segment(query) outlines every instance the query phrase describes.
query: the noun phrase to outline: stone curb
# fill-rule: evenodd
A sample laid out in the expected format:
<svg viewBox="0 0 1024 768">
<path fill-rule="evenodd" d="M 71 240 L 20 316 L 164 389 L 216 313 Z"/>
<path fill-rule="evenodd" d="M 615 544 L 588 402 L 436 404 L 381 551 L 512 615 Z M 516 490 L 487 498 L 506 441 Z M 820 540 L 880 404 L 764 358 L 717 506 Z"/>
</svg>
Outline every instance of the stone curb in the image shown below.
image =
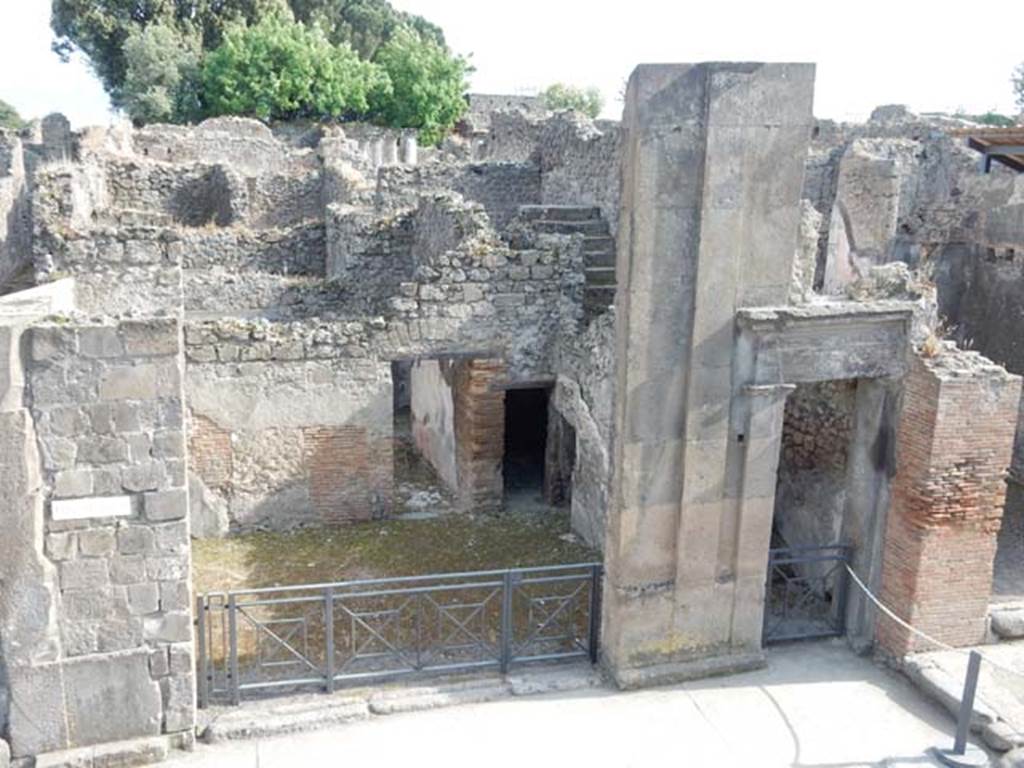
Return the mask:
<svg viewBox="0 0 1024 768">
<path fill-rule="evenodd" d="M 216 716 L 200 733 L 201 741 L 212 744 L 229 741 L 271 737 L 331 727 L 387 715 L 429 710 L 452 706 L 481 703 L 517 697 L 609 687 L 599 671 L 588 668 L 553 672 L 521 673 L 503 678 L 489 677 L 442 684 L 380 690 L 367 690 L 363 695 L 324 695 L 283 702 L 259 709 L 242 707 Z"/>
</svg>

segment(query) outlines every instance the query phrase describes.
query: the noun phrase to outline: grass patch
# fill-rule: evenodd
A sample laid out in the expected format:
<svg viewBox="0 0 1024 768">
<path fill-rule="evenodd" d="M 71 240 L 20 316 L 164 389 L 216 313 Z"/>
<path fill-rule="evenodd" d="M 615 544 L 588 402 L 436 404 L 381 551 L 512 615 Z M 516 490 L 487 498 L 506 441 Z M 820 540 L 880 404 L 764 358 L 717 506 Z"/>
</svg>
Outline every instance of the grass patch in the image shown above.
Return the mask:
<svg viewBox="0 0 1024 768">
<path fill-rule="evenodd" d="M 192 546 L 194 590 L 198 593 L 332 581 L 550 565 L 600 560 L 600 554 L 571 537 L 568 512 L 553 511 L 540 515 L 521 514 L 496 516 L 448 515 L 431 519 L 368 522 L 339 527 L 307 529 L 291 532 L 260 532 L 221 539 L 196 540 Z"/>
</svg>

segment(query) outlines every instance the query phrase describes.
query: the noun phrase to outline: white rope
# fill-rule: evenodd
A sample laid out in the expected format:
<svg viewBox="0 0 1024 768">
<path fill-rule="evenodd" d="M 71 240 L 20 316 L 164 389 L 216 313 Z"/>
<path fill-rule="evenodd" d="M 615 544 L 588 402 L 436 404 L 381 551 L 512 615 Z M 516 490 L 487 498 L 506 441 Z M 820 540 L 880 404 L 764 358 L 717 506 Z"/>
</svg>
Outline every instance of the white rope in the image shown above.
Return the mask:
<svg viewBox="0 0 1024 768">
<path fill-rule="evenodd" d="M 929 643 L 945 651 L 955 652 L 960 654 L 969 655 L 971 651 L 963 648 L 957 648 L 936 639 L 914 627 L 881 602 L 867 587 L 848 564 L 843 564 L 852 579 L 871 602 L 891 619 L 915 635 L 923 639 Z M 1013 675 L 1024 678 L 1024 672 L 1018 671 L 992 659 L 980 651 L 974 649 L 984 661 L 996 668 Z"/>
</svg>

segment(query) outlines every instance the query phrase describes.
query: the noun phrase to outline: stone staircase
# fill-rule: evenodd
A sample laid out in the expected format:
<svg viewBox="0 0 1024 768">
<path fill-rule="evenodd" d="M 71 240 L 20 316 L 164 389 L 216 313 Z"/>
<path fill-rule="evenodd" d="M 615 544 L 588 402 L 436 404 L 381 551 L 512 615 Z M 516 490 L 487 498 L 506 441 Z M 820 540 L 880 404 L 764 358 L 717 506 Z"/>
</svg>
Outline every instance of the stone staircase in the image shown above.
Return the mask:
<svg viewBox="0 0 1024 768">
<path fill-rule="evenodd" d="M 615 240 L 610 234 L 607 222 L 602 219 L 600 209 L 592 206 L 544 205 L 520 206 L 519 216 L 538 232 L 558 234 L 581 234 L 584 238 L 584 265 L 585 273 L 584 306 L 587 317 L 592 318 L 604 312 L 613 304 L 616 290 L 615 263 Z"/>
</svg>

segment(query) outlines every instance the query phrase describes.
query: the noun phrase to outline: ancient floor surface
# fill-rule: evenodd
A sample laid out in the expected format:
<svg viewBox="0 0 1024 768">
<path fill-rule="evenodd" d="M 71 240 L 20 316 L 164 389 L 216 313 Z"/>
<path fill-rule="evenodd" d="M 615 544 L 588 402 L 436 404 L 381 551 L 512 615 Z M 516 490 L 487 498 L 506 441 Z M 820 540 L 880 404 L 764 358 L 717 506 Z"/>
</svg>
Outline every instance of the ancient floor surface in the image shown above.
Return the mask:
<svg viewBox="0 0 1024 768">
<path fill-rule="evenodd" d="M 926 750 L 952 741 L 953 720 L 934 703 L 921 697 L 905 679 L 849 652 L 843 644 L 830 641 L 773 648 L 768 670 L 665 688 L 625 693 L 604 689 L 531 697 L 375 718 L 330 730 L 279 738 L 198 747 L 196 752 L 170 764 L 177 768 L 230 768 L 351 765 L 468 767 L 573 765 L 592 766 L 785 766 L 804 768 L 856 768 L 871 766 L 935 766 Z"/>
</svg>

